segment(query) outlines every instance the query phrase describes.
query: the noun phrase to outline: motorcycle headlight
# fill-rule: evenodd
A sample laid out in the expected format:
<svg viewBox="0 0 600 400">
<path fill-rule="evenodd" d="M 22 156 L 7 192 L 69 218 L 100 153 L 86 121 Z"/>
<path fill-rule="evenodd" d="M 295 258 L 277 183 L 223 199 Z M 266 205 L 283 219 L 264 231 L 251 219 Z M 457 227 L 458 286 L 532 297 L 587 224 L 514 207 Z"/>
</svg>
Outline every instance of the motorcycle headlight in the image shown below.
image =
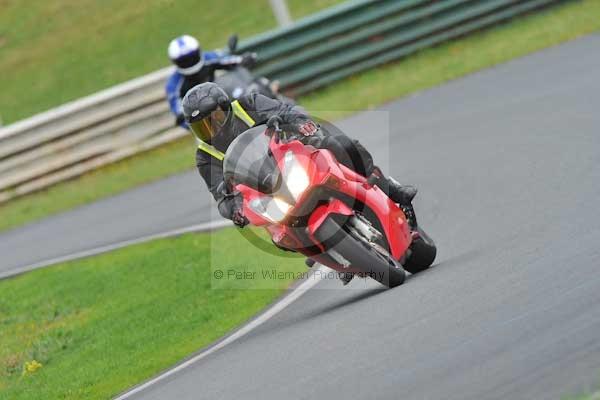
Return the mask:
<svg viewBox="0 0 600 400">
<path fill-rule="evenodd" d="M 288 151 L 284 157 L 284 168 L 283 177 L 285 184 L 296 201 L 309 186 L 309 178 L 307 173 L 291 151 Z"/>
<path fill-rule="evenodd" d="M 269 197 L 265 196 L 265 197 L 256 198 L 249 203 L 251 209 L 258 214 L 275 223 L 280 222 L 285 218 L 288 212 L 293 207 L 283 200 L 277 197 Z"/>
</svg>

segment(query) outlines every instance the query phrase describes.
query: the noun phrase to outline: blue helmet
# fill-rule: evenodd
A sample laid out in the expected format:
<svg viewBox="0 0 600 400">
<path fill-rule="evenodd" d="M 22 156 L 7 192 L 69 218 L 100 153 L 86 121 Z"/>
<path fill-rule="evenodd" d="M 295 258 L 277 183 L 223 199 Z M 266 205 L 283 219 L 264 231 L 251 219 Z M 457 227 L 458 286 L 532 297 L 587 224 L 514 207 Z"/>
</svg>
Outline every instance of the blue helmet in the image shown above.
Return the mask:
<svg viewBox="0 0 600 400">
<path fill-rule="evenodd" d="M 172 40 L 169 45 L 168 50 L 169 57 L 176 67 L 178 72 L 184 75 L 191 75 L 197 73 L 202 67 L 204 62 L 201 49 L 198 42 L 194 37 L 187 35 L 183 35 Z"/>
</svg>

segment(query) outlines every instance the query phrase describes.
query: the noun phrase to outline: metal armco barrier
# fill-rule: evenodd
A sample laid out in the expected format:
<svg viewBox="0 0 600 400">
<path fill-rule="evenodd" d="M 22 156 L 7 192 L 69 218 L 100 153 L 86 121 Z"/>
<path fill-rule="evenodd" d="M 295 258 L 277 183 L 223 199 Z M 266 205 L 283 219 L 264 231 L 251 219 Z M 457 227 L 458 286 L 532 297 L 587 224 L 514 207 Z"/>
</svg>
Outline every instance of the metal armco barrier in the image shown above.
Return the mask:
<svg viewBox="0 0 600 400">
<path fill-rule="evenodd" d="M 477 30 L 561 0 L 352 0 L 301 20 L 291 26 L 267 32 L 240 43 L 240 51 L 255 51 L 259 57 L 254 73 L 279 80 L 284 91 L 291 95 L 301 95 L 353 74 L 403 57 L 422 49 Z M 165 99 L 164 84 L 172 69 L 166 68 L 0 129 L 0 203 L 74 177 L 102 166 L 186 136 L 187 131 L 175 127 Z"/>
</svg>

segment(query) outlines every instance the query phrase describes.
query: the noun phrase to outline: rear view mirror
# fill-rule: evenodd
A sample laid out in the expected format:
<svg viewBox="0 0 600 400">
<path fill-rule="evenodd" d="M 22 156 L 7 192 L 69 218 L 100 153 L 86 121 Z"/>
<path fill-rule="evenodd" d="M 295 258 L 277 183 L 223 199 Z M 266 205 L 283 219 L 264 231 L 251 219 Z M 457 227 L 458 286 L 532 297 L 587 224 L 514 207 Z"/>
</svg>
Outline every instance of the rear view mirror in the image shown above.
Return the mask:
<svg viewBox="0 0 600 400">
<path fill-rule="evenodd" d="M 230 36 L 228 40 L 228 46 L 230 53 L 235 53 L 235 52 L 237 48 L 238 41 L 238 37 L 237 34 L 234 34 Z"/>
</svg>

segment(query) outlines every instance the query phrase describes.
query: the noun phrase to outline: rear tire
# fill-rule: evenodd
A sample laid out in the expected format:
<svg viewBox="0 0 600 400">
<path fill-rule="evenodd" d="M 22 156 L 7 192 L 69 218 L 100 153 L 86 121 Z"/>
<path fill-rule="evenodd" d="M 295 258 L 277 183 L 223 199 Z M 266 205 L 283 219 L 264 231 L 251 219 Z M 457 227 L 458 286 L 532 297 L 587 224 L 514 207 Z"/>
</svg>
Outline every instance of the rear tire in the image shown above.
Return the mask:
<svg viewBox="0 0 600 400">
<path fill-rule="evenodd" d="M 366 276 L 373 278 L 383 285 L 392 288 L 400 285 L 404 282 L 406 274 L 401 265 L 388 254 L 386 255 L 378 251 L 344 229 L 336 222 L 328 217 L 315 233 L 315 237 L 324 244 L 327 250 L 333 250 L 342 256 L 349 262 L 351 267 L 359 270 Z"/>
<path fill-rule="evenodd" d="M 412 274 L 416 274 L 429 268 L 433 263 L 436 257 L 437 249 L 433 240 L 418 226 L 417 230 L 419 233 L 419 238 L 415 239 L 410 246 L 411 254 L 407 261 L 403 265 L 404 269 Z"/>
</svg>

